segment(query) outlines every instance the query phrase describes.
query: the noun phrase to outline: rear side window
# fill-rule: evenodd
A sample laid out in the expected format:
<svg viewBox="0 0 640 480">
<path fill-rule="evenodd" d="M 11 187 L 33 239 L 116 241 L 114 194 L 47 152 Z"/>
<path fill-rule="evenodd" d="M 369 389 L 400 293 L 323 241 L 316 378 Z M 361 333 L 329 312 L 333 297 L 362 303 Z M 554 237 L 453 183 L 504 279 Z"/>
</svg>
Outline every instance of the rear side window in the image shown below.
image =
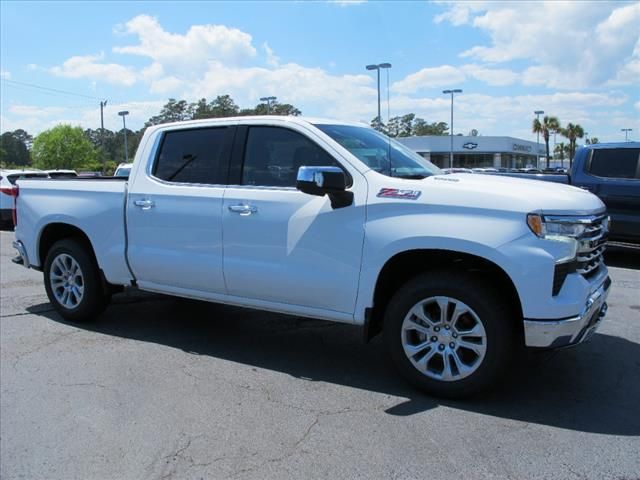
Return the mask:
<svg viewBox="0 0 640 480">
<path fill-rule="evenodd" d="M 228 128 L 223 127 L 170 131 L 165 134 L 157 159 L 152 172 L 155 177 L 169 182 L 201 184 L 224 184 L 226 180 L 223 173 L 223 164 L 225 160 L 226 145 Z"/>
<path fill-rule="evenodd" d="M 592 175 L 600 177 L 629 179 L 640 178 L 639 165 L 640 149 L 628 148 L 620 148 L 618 149 L 594 149 L 592 155 L 589 170 Z"/>
<path fill-rule="evenodd" d="M 242 185 L 249 185 L 285 187 L 295 187 L 298 170 L 300 166 L 340 166 L 329 154 L 311 140 L 297 132 L 285 128 L 273 127 L 250 127 L 246 141 L 245 156 L 242 175 Z"/>
</svg>

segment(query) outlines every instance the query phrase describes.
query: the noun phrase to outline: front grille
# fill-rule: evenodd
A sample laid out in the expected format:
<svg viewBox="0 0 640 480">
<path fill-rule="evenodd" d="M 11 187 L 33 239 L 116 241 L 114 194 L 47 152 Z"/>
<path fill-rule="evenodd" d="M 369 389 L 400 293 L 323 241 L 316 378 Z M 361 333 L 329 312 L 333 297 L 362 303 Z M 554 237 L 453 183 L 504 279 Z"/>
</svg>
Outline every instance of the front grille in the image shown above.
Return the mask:
<svg viewBox="0 0 640 480">
<path fill-rule="evenodd" d="M 573 221 L 578 222 L 586 226 L 585 230 L 581 236 L 577 238 L 578 244 L 577 253 L 575 261 L 559 263 L 555 265 L 552 290 L 552 296 L 558 295 L 563 285 L 568 274 L 575 272 L 588 279 L 596 274 L 603 263 L 603 256 L 607 239 L 608 229 L 608 220 L 606 215 L 601 215 L 592 217 L 579 217 Z"/>
<path fill-rule="evenodd" d="M 578 238 L 578 248 L 576 262 L 576 272 L 587 278 L 596 273 L 599 268 L 603 263 L 603 255 L 607 238 L 607 224 L 605 215 L 592 218 L 582 236 Z"/>
</svg>

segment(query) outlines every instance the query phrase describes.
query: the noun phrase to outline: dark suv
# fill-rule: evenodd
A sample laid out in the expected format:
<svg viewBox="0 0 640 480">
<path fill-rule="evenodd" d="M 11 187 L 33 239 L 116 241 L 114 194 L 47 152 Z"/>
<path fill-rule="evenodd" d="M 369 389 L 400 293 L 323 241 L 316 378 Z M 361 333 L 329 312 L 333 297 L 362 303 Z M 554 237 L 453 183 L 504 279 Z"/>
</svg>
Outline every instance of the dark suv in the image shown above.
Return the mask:
<svg viewBox="0 0 640 480">
<path fill-rule="evenodd" d="M 627 142 L 623 143 L 615 143 L 588 145 L 581 148 L 576 153 L 571 174 L 571 184 L 588 190 L 597 195 L 606 205 L 612 221 L 609 234 L 610 240 L 625 242 L 640 243 L 640 142 Z"/>
</svg>

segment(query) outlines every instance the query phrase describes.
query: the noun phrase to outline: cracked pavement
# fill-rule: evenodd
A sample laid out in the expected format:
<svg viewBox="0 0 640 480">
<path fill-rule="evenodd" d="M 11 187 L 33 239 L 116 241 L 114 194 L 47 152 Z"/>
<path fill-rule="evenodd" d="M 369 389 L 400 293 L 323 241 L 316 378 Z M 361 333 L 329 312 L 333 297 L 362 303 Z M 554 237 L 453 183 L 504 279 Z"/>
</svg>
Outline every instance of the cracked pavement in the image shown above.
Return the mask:
<svg viewBox="0 0 640 480">
<path fill-rule="evenodd" d="M 98 480 L 329 478 L 334 479 L 542 478 L 635 479 L 640 473 L 640 253 L 621 251 L 609 254 L 613 287 L 607 319 L 589 343 L 573 349 L 532 357 L 492 394 L 463 402 L 439 400 L 420 394 L 403 382 L 387 362 L 380 339 L 363 346 L 359 328 L 130 291 L 114 297 L 113 305 L 94 324 L 65 323 L 48 305 L 40 273 L 10 264 L 12 232 L 0 232 L 0 475 L 1 479 Z"/>
</svg>

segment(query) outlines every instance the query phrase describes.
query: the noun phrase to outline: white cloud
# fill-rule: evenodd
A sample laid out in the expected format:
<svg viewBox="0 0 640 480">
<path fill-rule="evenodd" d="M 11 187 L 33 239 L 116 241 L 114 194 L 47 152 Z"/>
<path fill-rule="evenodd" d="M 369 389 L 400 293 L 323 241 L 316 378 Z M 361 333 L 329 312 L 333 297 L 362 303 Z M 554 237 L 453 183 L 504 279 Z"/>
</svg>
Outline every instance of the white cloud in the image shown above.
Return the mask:
<svg viewBox="0 0 640 480">
<path fill-rule="evenodd" d="M 277 55 L 276 57 L 274 50 L 269 46 L 267 42 L 263 42 L 263 48 L 265 52 L 266 56 L 266 64 L 272 67 L 276 67 L 280 64 L 280 59 Z"/>
<path fill-rule="evenodd" d="M 490 45 L 477 45 L 463 52 L 461 56 L 494 63 L 527 60 L 534 62 L 533 68 L 539 67 L 543 70 L 532 70 L 523 76 L 529 84 L 546 84 L 557 88 L 574 89 L 576 80 L 587 86 L 601 85 L 615 77 L 620 85 L 632 83 L 632 74 L 636 71 L 634 64 L 629 66 L 638 37 L 638 25 L 640 21 L 640 3 L 625 3 L 605 1 L 585 3 L 576 2 L 547 1 L 543 2 L 460 2 L 448 3 L 445 12 L 435 17 L 436 22 L 447 21 L 455 25 L 470 25 L 486 32 L 490 37 Z M 554 74 L 557 78 L 550 78 L 544 83 L 536 80 L 536 75 L 543 72 Z"/>
<path fill-rule="evenodd" d="M 248 59 L 256 56 L 256 50 L 252 44 L 252 36 L 237 29 L 221 25 L 192 25 L 184 35 L 166 32 L 156 18 L 146 15 L 139 15 L 127 22 L 122 28 L 122 32 L 138 36 L 139 44 L 120 47 L 114 47 L 113 51 L 117 53 L 130 54 L 147 57 L 167 68 L 171 67 L 178 68 L 187 66 L 198 71 L 205 67 L 209 61 L 223 61 L 229 64 L 241 64 Z"/>
<path fill-rule="evenodd" d="M 95 129 L 100 127 L 100 109 L 94 106 L 79 107 L 42 107 L 34 105 L 15 104 L 7 108 L 5 113 L 4 108 L 0 124 L 2 131 L 10 131 L 21 128 L 33 135 L 62 123 L 74 126 L 80 126 L 84 129 L 90 128 Z M 141 102 L 131 102 L 116 104 L 108 103 L 104 113 L 105 128 L 115 131 L 122 129 L 122 119 L 115 113 L 121 110 L 128 110 L 127 125 L 137 129 L 141 127 L 150 117 L 157 114 L 166 102 L 162 101 L 143 101 Z"/>
<path fill-rule="evenodd" d="M 1 79 L 10 80 L 11 78 L 11 74 L 9 71 L 1 70 L 0 71 L 0 77 Z"/>
<path fill-rule="evenodd" d="M 169 94 L 175 91 L 184 86 L 184 81 L 176 77 L 172 76 L 170 76 L 157 79 L 151 80 L 150 87 L 150 92 L 154 94 Z"/>
<path fill-rule="evenodd" d="M 133 85 L 136 81 L 136 75 L 133 69 L 118 64 L 110 63 L 99 63 L 104 57 L 103 53 L 97 55 L 75 56 L 68 59 L 60 66 L 51 67 L 50 72 L 57 76 L 72 78 L 86 78 L 98 81 L 105 81 L 114 85 L 129 86 Z"/>
<path fill-rule="evenodd" d="M 317 108 L 325 113 L 343 117 L 348 112 L 373 112 L 376 90 L 371 87 L 372 79 L 369 75 L 332 75 L 320 68 L 311 68 L 292 63 L 284 64 L 272 69 L 261 67 L 231 67 L 218 62 L 211 62 L 208 70 L 203 77 L 186 86 L 190 98 L 210 97 L 226 93 L 232 95 L 240 105 L 255 105 L 261 95 L 276 94 L 280 102 L 298 105 L 303 103 L 309 108 Z"/>
<path fill-rule="evenodd" d="M 634 103 L 634 108 L 638 110 L 640 110 L 640 101 L 638 101 Z"/>
<path fill-rule="evenodd" d="M 465 80 L 465 74 L 458 68 L 448 65 L 424 68 L 417 72 L 409 75 L 400 81 L 394 82 L 391 88 L 394 91 L 401 93 L 413 93 L 426 88 L 431 88 L 447 86 L 451 86 L 459 84 Z"/>
<path fill-rule="evenodd" d="M 461 67 L 461 68 L 464 73 L 491 86 L 504 86 L 513 84 L 518 80 L 519 75 L 511 70 L 507 69 L 502 69 L 490 68 L 475 64 L 468 64 Z"/>
</svg>

